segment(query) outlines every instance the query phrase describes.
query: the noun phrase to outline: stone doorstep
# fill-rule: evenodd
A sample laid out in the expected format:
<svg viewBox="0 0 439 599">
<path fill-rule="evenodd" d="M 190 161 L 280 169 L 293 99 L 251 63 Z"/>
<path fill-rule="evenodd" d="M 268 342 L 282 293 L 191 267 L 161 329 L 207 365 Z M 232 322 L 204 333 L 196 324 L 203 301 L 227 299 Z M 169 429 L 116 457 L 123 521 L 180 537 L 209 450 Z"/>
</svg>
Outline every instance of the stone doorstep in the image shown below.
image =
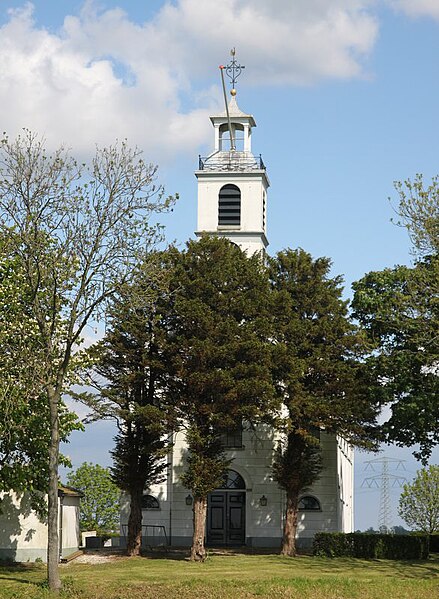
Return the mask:
<svg viewBox="0 0 439 599">
<path fill-rule="evenodd" d="M 79 550 L 75 552 L 66 557 L 61 558 L 60 561 L 62 563 L 68 563 L 79 557 L 83 555 L 84 552 L 81 550 Z"/>
</svg>

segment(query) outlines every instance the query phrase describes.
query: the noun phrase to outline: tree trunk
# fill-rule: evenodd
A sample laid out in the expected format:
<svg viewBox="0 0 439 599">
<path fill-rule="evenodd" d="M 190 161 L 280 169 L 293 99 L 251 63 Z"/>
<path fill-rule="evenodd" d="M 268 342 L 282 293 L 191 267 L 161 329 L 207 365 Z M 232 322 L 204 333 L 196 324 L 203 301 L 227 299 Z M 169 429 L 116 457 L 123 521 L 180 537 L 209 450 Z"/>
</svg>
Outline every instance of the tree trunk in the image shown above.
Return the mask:
<svg viewBox="0 0 439 599">
<path fill-rule="evenodd" d="M 204 561 L 206 558 L 206 552 L 204 543 L 206 523 L 207 503 L 207 497 L 194 497 L 193 514 L 193 538 L 190 557 L 191 561 Z"/>
<path fill-rule="evenodd" d="M 49 451 L 49 477 L 48 500 L 48 534 L 47 557 L 47 574 L 49 587 L 51 591 L 58 592 L 61 587 L 61 582 L 59 576 L 59 549 L 58 526 L 58 474 L 59 452 L 60 435 L 59 428 L 59 405 L 60 395 L 56 388 L 48 387 L 48 397 L 50 412 L 51 433 Z"/>
<path fill-rule="evenodd" d="M 296 550 L 296 538 L 298 514 L 298 500 L 299 494 L 297 490 L 292 491 L 287 491 L 287 503 L 286 507 L 284 528 L 280 554 L 286 556 L 294 557 L 297 555 Z"/>
<path fill-rule="evenodd" d="M 130 496 L 130 513 L 128 522 L 127 553 L 128 556 L 140 556 L 142 540 L 142 510 L 141 505 L 142 489 L 132 489 Z"/>
</svg>

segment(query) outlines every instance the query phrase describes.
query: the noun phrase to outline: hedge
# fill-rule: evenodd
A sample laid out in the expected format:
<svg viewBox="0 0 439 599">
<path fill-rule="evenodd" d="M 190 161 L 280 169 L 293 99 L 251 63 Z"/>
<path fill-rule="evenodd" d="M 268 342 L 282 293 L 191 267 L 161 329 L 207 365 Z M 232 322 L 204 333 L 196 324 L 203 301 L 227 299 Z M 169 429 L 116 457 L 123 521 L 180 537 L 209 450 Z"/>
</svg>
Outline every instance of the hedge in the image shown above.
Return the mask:
<svg viewBox="0 0 439 599">
<path fill-rule="evenodd" d="M 429 546 L 430 552 L 439 553 L 439 533 L 434 533 L 430 535 L 429 540 Z"/>
<path fill-rule="evenodd" d="M 417 536 L 361 533 L 317 533 L 314 538 L 313 549 L 314 556 L 339 557 L 344 556 L 371 559 L 387 559 L 404 560 L 427 559 L 429 554 L 429 539 L 428 535 Z"/>
</svg>

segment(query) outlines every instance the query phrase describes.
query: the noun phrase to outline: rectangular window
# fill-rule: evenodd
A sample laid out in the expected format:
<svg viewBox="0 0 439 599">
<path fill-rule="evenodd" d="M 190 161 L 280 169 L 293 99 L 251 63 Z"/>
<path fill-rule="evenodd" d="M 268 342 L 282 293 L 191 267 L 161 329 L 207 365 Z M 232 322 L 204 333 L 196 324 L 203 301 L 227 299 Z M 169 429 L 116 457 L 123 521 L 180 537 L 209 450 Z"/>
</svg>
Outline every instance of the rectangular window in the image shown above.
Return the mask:
<svg viewBox="0 0 439 599">
<path fill-rule="evenodd" d="M 221 444 L 223 448 L 242 448 L 242 436 L 243 430 L 242 425 L 235 428 L 230 429 L 221 435 Z"/>
</svg>

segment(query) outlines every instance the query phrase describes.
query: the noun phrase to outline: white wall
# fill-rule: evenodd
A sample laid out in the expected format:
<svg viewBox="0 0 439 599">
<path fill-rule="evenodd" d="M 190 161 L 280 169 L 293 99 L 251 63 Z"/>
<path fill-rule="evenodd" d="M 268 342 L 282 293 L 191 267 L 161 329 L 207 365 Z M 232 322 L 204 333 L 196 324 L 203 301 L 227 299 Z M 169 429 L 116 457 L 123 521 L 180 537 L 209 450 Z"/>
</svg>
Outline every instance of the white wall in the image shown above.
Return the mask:
<svg viewBox="0 0 439 599">
<path fill-rule="evenodd" d="M 30 506 L 29 496 L 25 494 L 20 497 L 14 492 L 0 494 L 2 512 L 0 516 L 0 559 L 7 559 L 20 562 L 40 560 L 46 561 L 47 555 L 47 525 L 45 521 L 41 521 Z M 79 497 L 64 497 L 63 518 L 63 558 L 79 549 Z"/>
<path fill-rule="evenodd" d="M 285 506 L 285 495 L 273 479 L 271 468 L 276 439 L 271 428 L 259 426 L 255 431 L 243 431 L 243 448 L 230 450 L 227 454 L 233 459 L 231 469 L 236 470 L 243 478 L 246 484 L 246 532 L 247 544 L 255 546 L 278 546 L 282 536 Z M 352 493 L 349 476 L 352 470 L 352 449 L 341 440 L 332 435 L 321 433 L 323 468 L 321 476 L 311 488 L 307 489 L 302 493 L 315 496 L 321 504 L 321 511 L 299 512 L 298 531 L 297 535 L 299 543 L 309 546 L 315 533 L 321 531 L 348 531 L 352 510 L 346 500 Z M 192 529 L 192 506 L 186 504 L 185 499 L 189 492 L 180 482 L 180 477 L 183 471 L 187 449 L 183 432 L 175 435 L 174 450 L 166 482 L 151 488 L 148 492 L 159 499 L 160 510 L 143 510 L 143 525 L 163 525 L 173 545 L 187 545 L 191 543 Z M 128 523 L 129 503 L 127 497 L 122 504 L 121 523 Z M 259 500 L 264 495 L 267 499 L 267 506 L 261 506 Z M 344 483 L 341 491 L 340 467 L 343 471 Z M 343 492 L 346 505 L 341 500 Z M 152 528 L 147 533 L 152 535 Z"/>
<path fill-rule="evenodd" d="M 354 531 L 354 498 L 353 494 L 354 490 L 354 449 L 343 439 L 337 436 L 337 469 L 339 496 L 339 527 L 340 531 L 348 533 Z"/>
<path fill-rule="evenodd" d="M 197 235 L 204 232 L 223 235 L 235 242 L 251 254 L 267 247 L 266 230 L 266 214 L 264 219 L 264 193 L 267 199 L 268 180 L 264 171 L 258 171 L 243 173 L 236 172 L 214 173 L 207 171 L 197 171 L 198 185 L 198 208 Z M 220 189 L 226 184 L 234 184 L 241 190 L 241 225 L 232 226 L 218 226 L 218 203 Z"/>
</svg>

